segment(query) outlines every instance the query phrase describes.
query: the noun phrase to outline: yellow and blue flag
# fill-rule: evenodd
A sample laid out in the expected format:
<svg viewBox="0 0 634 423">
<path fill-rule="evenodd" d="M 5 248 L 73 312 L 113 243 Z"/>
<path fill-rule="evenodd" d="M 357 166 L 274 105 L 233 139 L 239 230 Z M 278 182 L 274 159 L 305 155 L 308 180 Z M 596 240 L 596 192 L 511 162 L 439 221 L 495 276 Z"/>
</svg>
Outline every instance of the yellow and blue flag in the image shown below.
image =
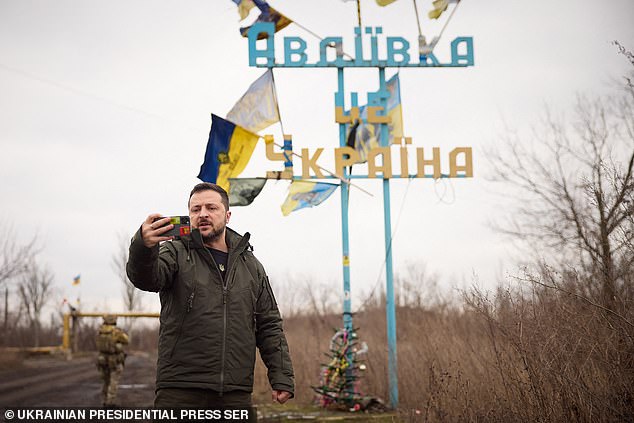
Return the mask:
<svg viewBox="0 0 634 423">
<path fill-rule="evenodd" d="M 80 276 L 79 274 L 73 278 L 73 280 L 72 285 L 75 286 L 80 284 Z"/>
<path fill-rule="evenodd" d="M 336 184 L 298 180 L 292 182 L 289 188 L 287 197 L 281 208 L 283 215 L 286 216 L 292 212 L 303 208 L 317 206 L 327 199 L 336 189 L 339 185 Z"/>
<path fill-rule="evenodd" d="M 204 162 L 197 177 L 203 181 L 217 184 L 229 192 L 229 178 L 237 177 L 246 167 L 256 146 L 259 136 L 213 114 L 212 115 L 212 124 L 207 145 Z"/>
<path fill-rule="evenodd" d="M 293 21 L 272 7 L 264 0 L 252 0 L 255 5 L 260 9 L 261 13 L 254 23 L 263 22 L 271 22 L 275 24 L 275 31 L 276 33 L 293 22 Z M 243 37 L 248 37 L 248 33 L 251 26 L 240 28 L 240 32 Z M 266 39 L 268 34 L 262 33 L 258 35 L 258 39 Z"/>
<path fill-rule="evenodd" d="M 359 107 L 361 122 L 353 125 L 348 129 L 348 145 L 356 149 L 360 158 L 359 163 L 363 163 L 367 161 L 367 154 L 373 148 L 379 147 L 381 144 L 380 124 L 367 122 L 367 105 Z M 389 94 L 386 103 L 386 112 L 390 119 L 388 126 L 388 145 L 392 144 L 395 139 L 399 139 L 403 137 L 403 125 L 399 74 L 397 73 L 386 82 L 386 88 Z"/>
<path fill-rule="evenodd" d="M 389 134 L 389 144 L 393 143 L 394 139 L 399 139 L 403 137 L 403 126 L 402 109 L 400 91 L 400 80 L 398 72 L 386 82 L 386 87 L 389 93 L 387 101 L 387 113 L 390 118 L 390 123 L 388 124 Z"/>
</svg>

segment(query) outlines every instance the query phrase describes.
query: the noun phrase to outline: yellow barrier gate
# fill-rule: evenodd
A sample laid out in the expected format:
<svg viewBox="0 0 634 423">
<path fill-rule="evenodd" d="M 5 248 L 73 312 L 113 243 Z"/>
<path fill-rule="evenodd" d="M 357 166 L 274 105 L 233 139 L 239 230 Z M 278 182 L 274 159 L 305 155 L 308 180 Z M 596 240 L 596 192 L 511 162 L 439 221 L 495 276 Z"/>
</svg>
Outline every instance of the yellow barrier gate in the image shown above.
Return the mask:
<svg viewBox="0 0 634 423">
<path fill-rule="evenodd" d="M 62 343 L 61 347 L 47 347 L 56 349 L 60 348 L 67 353 L 71 352 L 71 339 L 74 338 L 75 333 L 74 333 L 77 327 L 76 323 L 78 318 L 83 317 L 102 317 L 106 315 L 110 315 L 118 317 L 143 317 L 156 318 L 160 317 L 160 313 L 136 312 L 106 313 L 95 312 L 71 312 L 63 315 L 63 330 Z M 71 318 L 73 323 L 72 327 L 73 332 L 71 336 Z"/>
</svg>

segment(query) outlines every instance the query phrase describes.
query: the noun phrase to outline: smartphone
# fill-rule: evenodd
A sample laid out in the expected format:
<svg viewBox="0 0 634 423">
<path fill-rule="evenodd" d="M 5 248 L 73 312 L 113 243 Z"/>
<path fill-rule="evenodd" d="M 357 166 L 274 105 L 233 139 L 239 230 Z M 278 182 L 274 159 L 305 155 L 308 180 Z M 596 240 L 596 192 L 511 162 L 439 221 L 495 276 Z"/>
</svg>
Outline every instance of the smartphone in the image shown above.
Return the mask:
<svg viewBox="0 0 634 423">
<path fill-rule="evenodd" d="M 182 236 L 191 234 L 190 220 L 189 216 L 171 216 L 168 224 L 171 224 L 175 226 L 171 230 L 161 235 L 164 236 L 173 236 L 176 240 Z M 156 220 L 162 219 L 161 217 Z"/>
</svg>

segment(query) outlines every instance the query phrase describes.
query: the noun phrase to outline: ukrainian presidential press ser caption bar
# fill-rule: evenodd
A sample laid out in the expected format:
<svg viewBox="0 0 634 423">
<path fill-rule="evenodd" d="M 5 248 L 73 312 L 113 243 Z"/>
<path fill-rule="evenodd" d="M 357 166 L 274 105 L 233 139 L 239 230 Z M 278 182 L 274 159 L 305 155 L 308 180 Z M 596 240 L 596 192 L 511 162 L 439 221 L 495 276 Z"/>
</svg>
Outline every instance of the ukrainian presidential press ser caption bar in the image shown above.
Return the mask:
<svg viewBox="0 0 634 423">
<path fill-rule="evenodd" d="M 79 407 L 75 408 L 13 407 L 8 407 L 0 410 L 1 421 L 9 423 L 36 422 L 106 422 L 110 423 L 129 422 L 170 422 L 189 421 L 194 422 L 213 421 L 222 422 L 255 421 L 255 410 L 251 408 L 184 409 L 159 409 L 137 408 L 89 408 Z"/>
</svg>

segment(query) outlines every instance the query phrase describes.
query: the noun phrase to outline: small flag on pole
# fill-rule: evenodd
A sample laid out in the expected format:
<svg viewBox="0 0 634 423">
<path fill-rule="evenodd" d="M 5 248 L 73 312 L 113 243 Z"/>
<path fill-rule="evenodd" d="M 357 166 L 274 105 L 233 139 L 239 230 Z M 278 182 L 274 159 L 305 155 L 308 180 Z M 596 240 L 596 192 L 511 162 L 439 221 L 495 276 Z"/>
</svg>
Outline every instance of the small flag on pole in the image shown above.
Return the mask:
<svg viewBox="0 0 634 423">
<path fill-rule="evenodd" d="M 335 184 L 300 180 L 296 180 L 289 185 L 288 195 L 281 207 L 283 215 L 286 216 L 292 212 L 303 208 L 317 206 L 327 199 L 336 189 L 339 185 Z"/>
<path fill-rule="evenodd" d="M 79 274 L 73 278 L 72 286 L 76 286 L 80 284 L 80 276 Z"/>
</svg>

